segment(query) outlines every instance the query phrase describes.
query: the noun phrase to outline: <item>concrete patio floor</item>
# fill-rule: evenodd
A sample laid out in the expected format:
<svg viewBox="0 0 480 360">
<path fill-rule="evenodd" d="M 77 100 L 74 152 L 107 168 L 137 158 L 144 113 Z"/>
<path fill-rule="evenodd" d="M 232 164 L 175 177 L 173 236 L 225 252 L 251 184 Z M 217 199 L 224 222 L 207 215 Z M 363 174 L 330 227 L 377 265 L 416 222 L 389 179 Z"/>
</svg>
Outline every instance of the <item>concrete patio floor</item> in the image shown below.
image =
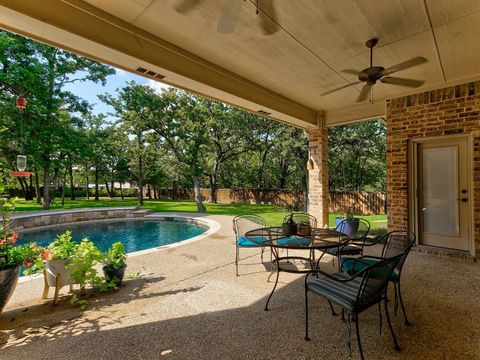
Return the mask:
<svg viewBox="0 0 480 360">
<path fill-rule="evenodd" d="M 0 317 L 0 359 L 187 359 L 350 359 L 347 343 L 348 327 L 339 317 L 333 317 L 326 301 L 311 296 L 311 342 L 304 342 L 303 276 L 281 273 L 279 287 L 270 304 L 270 312 L 262 309 L 273 284 L 267 281 L 270 274 L 261 263 L 258 249 L 243 250 L 239 277 L 235 277 L 234 258 L 235 250 L 230 216 L 205 216 L 222 224 L 221 229 L 208 238 L 176 247 L 129 258 L 129 272 L 141 271 L 141 277 L 130 280 L 118 291 L 102 295 L 88 295 L 89 304 L 84 312 L 68 303 L 70 296 L 66 293 L 57 307 L 51 307 L 51 301 L 41 301 L 43 279 L 37 279 L 19 284 L 11 301 Z M 394 326 L 403 352 L 394 352 L 384 317 L 382 335 L 379 335 L 377 307 L 360 315 L 360 326 L 366 359 L 480 359 L 480 268 L 477 263 L 412 253 L 406 263 L 403 278 L 405 301 L 413 327 L 404 326 L 400 312 L 394 319 Z M 352 331 L 352 359 L 359 358 L 355 335 Z M 329 261 L 321 265 L 327 270 L 335 269 Z"/>
</svg>

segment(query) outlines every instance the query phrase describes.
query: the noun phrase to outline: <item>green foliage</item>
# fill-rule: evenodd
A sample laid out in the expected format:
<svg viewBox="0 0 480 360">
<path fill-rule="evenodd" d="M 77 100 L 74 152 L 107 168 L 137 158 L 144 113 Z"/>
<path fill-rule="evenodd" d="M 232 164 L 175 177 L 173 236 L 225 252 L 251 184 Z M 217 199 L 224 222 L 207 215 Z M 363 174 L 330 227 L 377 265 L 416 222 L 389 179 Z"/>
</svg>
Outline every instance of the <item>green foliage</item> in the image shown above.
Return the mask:
<svg viewBox="0 0 480 360">
<path fill-rule="evenodd" d="M 94 243 L 87 238 L 84 238 L 76 248 L 72 255 L 69 257 L 70 261 L 68 263 L 67 268 L 71 271 L 71 275 L 75 282 L 82 287 L 89 285 L 92 286 L 96 286 L 101 283 L 102 279 L 98 274 L 94 266 L 102 261 L 103 257 L 102 253 Z"/>
<path fill-rule="evenodd" d="M 45 255 L 45 260 L 65 260 L 70 258 L 77 252 L 79 245 L 72 239 L 72 235 L 71 231 L 66 231 L 65 233 L 59 234 L 55 240 L 47 246 Z"/>
<path fill-rule="evenodd" d="M 379 120 L 377 120 L 348 125 L 329 128 L 329 151 L 329 186 L 331 191 L 386 191 L 386 127 L 385 123 Z"/>
<path fill-rule="evenodd" d="M 124 244 L 120 242 L 114 242 L 111 247 L 106 253 L 103 261 L 105 265 L 105 268 L 112 269 L 119 269 L 125 266 L 126 256 L 126 250 Z"/>
</svg>

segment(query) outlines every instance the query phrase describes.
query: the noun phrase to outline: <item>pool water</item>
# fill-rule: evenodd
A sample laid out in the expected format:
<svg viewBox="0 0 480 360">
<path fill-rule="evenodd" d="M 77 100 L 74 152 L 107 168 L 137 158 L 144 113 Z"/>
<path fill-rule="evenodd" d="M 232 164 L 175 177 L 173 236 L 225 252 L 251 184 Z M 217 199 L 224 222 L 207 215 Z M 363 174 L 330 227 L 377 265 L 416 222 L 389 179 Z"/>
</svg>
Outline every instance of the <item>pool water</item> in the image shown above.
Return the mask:
<svg viewBox="0 0 480 360">
<path fill-rule="evenodd" d="M 153 248 L 170 244 L 191 238 L 201 234 L 207 230 L 206 227 L 183 221 L 161 220 L 123 220 L 119 221 L 108 221 L 60 225 L 53 228 L 41 229 L 20 234 L 18 244 L 25 244 L 31 242 L 35 242 L 40 246 L 46 246 L 52 242 L 58 235 L 68 230 L 72 232 L 72 239 L 79 242 L 86 237 L 98 246 L 100 250 L 105 251 L 115 242 L 120 241 L 125 245 L 127 253 Z"/>
</svg>

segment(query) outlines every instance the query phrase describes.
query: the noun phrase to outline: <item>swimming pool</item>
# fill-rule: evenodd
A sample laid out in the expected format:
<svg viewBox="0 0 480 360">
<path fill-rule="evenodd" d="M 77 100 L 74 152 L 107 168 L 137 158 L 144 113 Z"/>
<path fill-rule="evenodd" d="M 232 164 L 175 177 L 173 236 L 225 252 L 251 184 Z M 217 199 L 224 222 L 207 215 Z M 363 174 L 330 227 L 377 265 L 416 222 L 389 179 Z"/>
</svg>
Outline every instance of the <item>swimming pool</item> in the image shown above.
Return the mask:
<svg viewBox="0 0 480 360">
<path fill-rule="evenodd" d="M 209 228 L 206 226 L 173 218 L 171 219 L 145 220 L 110 220 L 97 222 L 79 223 L 62 225 L 25 232 L 20 234 L 18 244 L 25 244 L 31 242 L 35 242 L 40 246 L 46 246 L 52 242 L 58 235 L 68 230 L 72 231 L 72 238 L 78 242 L 83 238 L 87 237 L 98 246 L 100 250 L 105 251 L 115 242 L 120 241 L 125 245 L 127 253 L 168 245 L 197 236 L 205 232 Z"/>
</svg>

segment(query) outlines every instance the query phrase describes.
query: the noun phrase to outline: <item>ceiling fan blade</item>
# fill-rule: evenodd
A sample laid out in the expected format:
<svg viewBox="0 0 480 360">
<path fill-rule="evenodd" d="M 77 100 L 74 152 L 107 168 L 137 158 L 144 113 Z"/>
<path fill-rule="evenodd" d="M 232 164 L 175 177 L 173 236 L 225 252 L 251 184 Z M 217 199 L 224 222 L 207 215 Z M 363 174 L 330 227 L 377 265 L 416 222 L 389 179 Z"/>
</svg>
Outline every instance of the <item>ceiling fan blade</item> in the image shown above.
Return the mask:
<svg viewBox="0 0 480 360">
<path fill-rule="evenodd" d="M 359 95 L 357 99 L 357 103 L 358 101 L 359 103 L 364 101 L 367 99 L 371 89 L 371 85 L 367 84 L 365 84 L 362 88 Z"/>
<path fill-rule="evenodd" d="M 237 22 L 242 6 L 243 0 L 224 0 L 224 4 L 220 19 L 219 19 L 217 27 L 217 31 L 221 33 L 230 33 L 234 31 Z"/>
<path fill-rule="evenodd" d="M 182 0 L 178 2 L 178 3 L 174 8 L 176 12 L 184 14 L 187 13 L 202 2 L 205 0 Z"/>
<path fill-rule="evenodd" d="M 425 81 L 421 80 L 417 80 L 404 78 L 394 77 L 385 77 L 380 80 L 383 83 L 391 84 L 396 85 L 410 87 L 414 88 L 419 87 L 425 83 Z"/>
<path fill-rule="evenodd" d="M 384 76 L 392 74 L 399 71 L 419 65 L 427 62 L 428 61 L 426 58 L 422 57 L 416 57 L 400 63 L 386 69 L 382 71 L 382 75 Z"/>
<path fill-rule="evenodd" d="M 360 72 L 361 71 L 359 71 L 352 69 L 346 69 L 341 71 L 344 73 L 350 74 L 358 76 Z"/>
<path fill-rule="evenodd" d="M 327 95 L 332 93 L 346 88 L 361 83 L 361 81 L 356 81 L 358 82 L 351 83 L 340 87 L 320 94 L 322 96 Z"/>
<path fill-rule="evenodd" d="M 273 0 L 259 0 L 258 6 L 260 10 L 259 14 L 261 23 L 262 30 L 265 35 L 269 35 L 273 34 L 279 30 L 277 24 L 277 16 L 275 8 L 273 4 Z"/>
</svg>

